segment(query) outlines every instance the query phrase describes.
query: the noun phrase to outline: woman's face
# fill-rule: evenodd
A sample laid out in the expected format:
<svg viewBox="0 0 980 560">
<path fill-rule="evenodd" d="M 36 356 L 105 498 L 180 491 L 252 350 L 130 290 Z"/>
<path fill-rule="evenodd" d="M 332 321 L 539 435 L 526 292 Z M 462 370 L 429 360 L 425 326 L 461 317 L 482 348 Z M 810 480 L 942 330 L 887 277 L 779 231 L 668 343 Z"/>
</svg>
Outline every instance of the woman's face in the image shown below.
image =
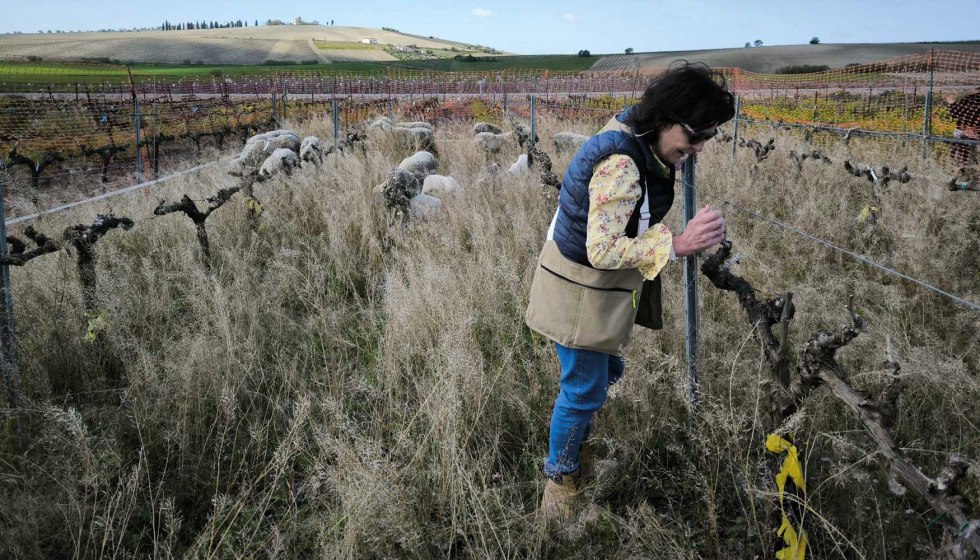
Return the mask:
<svg viewBox="0 0 980 560">
<path fill-rule="evenodd" d="M 690 142 L 690 135 L 681 124 L 675 124 L 660 133 L 658 141 L 651 148 L 657 156 L 664 164 L 676 166 L 682 162 L 690 155 L 695 153 L 699 153 L 703 150 L 705 141 L 701 141 L 692 145 Z"/>
</svg>

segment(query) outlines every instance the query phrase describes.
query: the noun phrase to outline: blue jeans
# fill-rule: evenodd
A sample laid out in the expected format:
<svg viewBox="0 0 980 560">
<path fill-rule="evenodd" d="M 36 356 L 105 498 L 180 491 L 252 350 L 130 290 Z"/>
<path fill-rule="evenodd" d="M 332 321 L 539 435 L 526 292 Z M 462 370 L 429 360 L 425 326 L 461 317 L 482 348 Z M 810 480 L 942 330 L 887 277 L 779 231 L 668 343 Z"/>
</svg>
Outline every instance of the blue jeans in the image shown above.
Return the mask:
<svg viewBox="0 0 980 560">
<path fill-rule="evenodd" d="M 554 407 L 550 429 L 549 456 L 545 461 L 544 468 L 545 474 L 550 477 L 573 472 L 579 469 L 579 454 L 582 441 L 588 438 L 593 415 L 599 410 L 606 400 L 608 388 L 622 377 L 625 366 L 625 358 L 594 351 L 568 348 L 555 343 L 562 369 L 559 394 Z"/>
</svg>

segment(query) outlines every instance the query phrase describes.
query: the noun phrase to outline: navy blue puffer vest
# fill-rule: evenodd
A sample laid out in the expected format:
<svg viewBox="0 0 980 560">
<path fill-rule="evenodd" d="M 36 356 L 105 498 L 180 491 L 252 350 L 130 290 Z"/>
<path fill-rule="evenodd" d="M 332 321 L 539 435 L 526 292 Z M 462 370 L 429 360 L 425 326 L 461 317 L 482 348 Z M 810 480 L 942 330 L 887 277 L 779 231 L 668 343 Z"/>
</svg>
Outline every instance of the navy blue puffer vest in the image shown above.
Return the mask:
<svg viewBox="0 0 980 560">
<path fill-rule="evenodd" d="M 643 197 L 637 202 L 626 229 L 626 235 L 635 239 L 638 228 L 641 207 L 645 197 L 650 196 L 650 225 L 660 222 L 672 206 L 674 195 L 674 168 L 670 168 L 669 177 L 663 177 L 659 169 L 655 157 L 646 142 L 630 133 L 619 130 L 609 130 L 598 134 L 589 139 L 576 154 L 564 175 L 559 196 L 559 210 L 553 236 L 563 256 L 579 264 L 591 267 L 586 250 L 586 233 L 589 204 L 588 189 L 595 165 L 604 158 L 614 154 L 626 155 L 634 161 L 639 169 L 644 190 Z M 619 122 L 628 125 L 633 106 L 615 118 Z"/>
</svg>

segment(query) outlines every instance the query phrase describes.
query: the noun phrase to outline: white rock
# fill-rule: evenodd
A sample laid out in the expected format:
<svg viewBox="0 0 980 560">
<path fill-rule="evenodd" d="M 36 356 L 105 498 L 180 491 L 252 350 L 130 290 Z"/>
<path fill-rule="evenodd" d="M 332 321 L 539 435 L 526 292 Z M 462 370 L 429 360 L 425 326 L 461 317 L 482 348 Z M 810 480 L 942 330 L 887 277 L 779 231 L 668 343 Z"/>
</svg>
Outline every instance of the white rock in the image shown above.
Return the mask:
<svg viewBox="0 0 980 560">
<path fill-rule="evenodd" d="M 422 188 L 422 194 L 442 198 L 462 191 L 462 188 L 456 180 L 450 176 L 430 175 L 425 178 Z"/>
</svg>

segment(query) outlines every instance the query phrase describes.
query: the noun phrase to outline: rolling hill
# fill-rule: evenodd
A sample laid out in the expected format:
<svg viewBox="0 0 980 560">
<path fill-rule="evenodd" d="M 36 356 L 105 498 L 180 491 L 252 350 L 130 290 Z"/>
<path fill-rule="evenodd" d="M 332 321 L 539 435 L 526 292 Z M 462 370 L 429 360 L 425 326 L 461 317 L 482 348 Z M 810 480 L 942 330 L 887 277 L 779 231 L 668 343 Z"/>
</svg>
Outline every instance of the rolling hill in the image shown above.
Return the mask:
<svg viewBox="0 0 980 560">
<path fill-rule="evenodd" d="M 341 63 L 345 66 L 370 67 L 387 65 L 432 70 L 498 70 L 508 68 L 531 68 L 557 71 L 608 70 L 631 70 L 637 68 L 663 67 L 678 59 L 701 61 L 715 67 L 738 67 L 747 71 L 770 73 L 789 65 L 827 65 L 835 69 L 851 63 L 867 63 L 912 54 L 927 53 L 931 47 L 980 53 L 980 41 L 953 43 L 892 43 L 795 45 L 707 50 L 656 52 L 581 58 L 573 54 L 515 56 L 510 53 L 496 53 L 489 59 L 480 47 L 462 42 L 371 28 L 310 25 L 285 25 L 240 28 L 175 31 L 91 32 L 77 33 L 0 35 L 0 58 L 35 56 L 45 59 L 81 59 L 177 65 L 219 66 L 230 65 L 268 65 L 274 62 L 321 64 Z M 430 52 L 424 56 L 395 52 L 394 48 L 411 45 Z M 455 54 L 470 54 L 483 60 L 452 60 Z M 365 38 L 377 38 L 377 45 L 361 44 Z"/>
<path fill-rule="evenodd" d="M 592 70 L 619 70 L 650 67 L 664 67 L 679 59 L 703 62 L 713 67 L 735 67 L 752 72 L 771 73 L 782 67 L 792 65 L 826 65 L 836 69 L 851 63 L 868 63 L 913 54 L 921 54 L 929 52 L 931 48 L 972 52 L 980 52 L 980 42 L 964 42 L 960 43 L 921 43 L 837 44 L 797 45 L 672 52 L 638 53 L 603 57 L 593 65 Z"/>
<path fill-rule="evenodd" d="M 422 49 L 479 54 L 473 45 L 368 28 L 307 25 L 297 25 L 176 31 L 89 32 L 81 33 L 0 35 L 0 56 L 37 56 L 47 59 L 109 59 L 132 62 L 180 64 L 185 63 L 257 65 L 269 60 L 297 62 L 315 60 L 320 63 L 341 62 L 381 62 L 398 60 L 383 48 L 415 45 Z M 361 44 L 361 39 L 376 38 L 378 45 Z"/>
</svg>

